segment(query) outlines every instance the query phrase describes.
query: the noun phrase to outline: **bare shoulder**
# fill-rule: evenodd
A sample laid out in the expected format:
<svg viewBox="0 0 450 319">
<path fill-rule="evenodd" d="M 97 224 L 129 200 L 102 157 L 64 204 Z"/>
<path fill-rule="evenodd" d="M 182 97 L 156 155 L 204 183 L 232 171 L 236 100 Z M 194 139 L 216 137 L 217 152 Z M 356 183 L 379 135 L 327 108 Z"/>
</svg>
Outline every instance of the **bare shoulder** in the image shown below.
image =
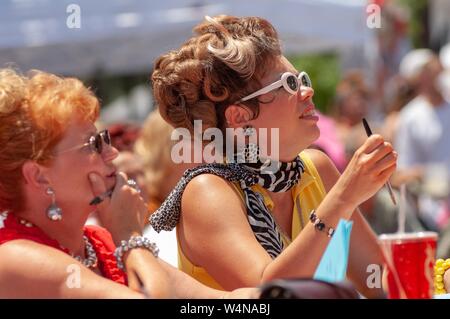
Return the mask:
<svg viewBox="0 0 450 319">
<path fill-rule="evenodd" d="M 181 237 L 185 236 L 189 242 L 196 242 L 192 234 L 208 234 L 212 235 L 225 234 L 225 229 L 231 229 L 235 232 L 242 230 L 247 231 L 248 225 L 247 221 L 245 204 L 238 189 L 230 182 L 222 178 L 212 174 L 203 174 L 196 177 L 188 184 L 183 195 L 181 204 L 182 210 L 181 218 L 180 222 L 182 226 L 181 228 L 187 232 L 181 231 Z"/>
<path fill-rule="evenodd" d="M 17 274 L 19 276 L 25 276 L 29 273 L 32 274 L 36 274 L 36 271 L 52 271 L 55 264 L 68 263 L 74 260 L 62 252 L 50 247 L 28 240 L 14 240 L 0 245 L 0 274 L 14 276 Z M 4 276 L 0 275 L 0 280 Z"/>
<path fill-rule="evenodd" d="M 210 214 L 213 212 L 221 212 L 225 210 L 230 211 L 235 211 L 231 208 L 237 208 L 245 209 L 239 192 L 235 186 L 230 182 L 218 176 L 211 174 L 203 174 L 194 178 L 187 186 L 183 195 L 182 202 L 183 213 L 195 212 L 197 214 Z"/>
<path fill-rule="evenodd" d="M 188 184 L 185 191 L 185 194 L 191 193 L 197 191 L 204 192 L 202 191 L 209 190 L 214 194 L 218 192 L 228 191 L 233 189 L 232 183 L 223 178 L 213 174 L 201 174 L 192 179 Z"/>
<path fill-rule="evenodd" d="M 134 295 L 128 288 L 101 277 L 83 266 L 77 261 L 63 252 L 51 247 L 28 240 L 14 240 L 0 245 L 0 298 L 100 298 L 111 297 L 116 298 Z M 82 279 L 80 289 L 71 289 L 72 274 Z"/>
<path fill-rule="evenodd" d="M 326 168 L 332 165 L 334 166 L 331 160 L 328 156 L 327 154 L 320 150 L 316 149 L 306 149 L 302 152 L 305 154 L 312 160 L 317 169 L 322 168 Z"/>
<path fill-rule="evenodd" d="M 325 187 L 326 191 L 329 191 L 334 185 L 339 178 L 340 174 L 336 167 L 330 158 L 323 152 L 319 150 L 313 149 L 306 149 L 304 152 L 310 159 L 313 163 L 319 174 Z"/>
<path fill-rule="evenodd" d="M 57 296 L 56 294 L 47 294 L 49 284 L 59 288 L 66 275 L 66 267 L 62 267 L 72 258 L 53 248 L 27 240 L 14 240 L 0 245 L 0 297 L 4 297 L 29 298 Z"/>
<path fill-rule="evenodd" d="M 29 257 L 44 257 L 48 255 L 48 253 L 58 255 L 59 251 L 53 248 L 34 242 L 30 240 L 22 239 L 13 240 L 0 245 L 0 265 L 10 265 L 14 261 L 19 258 L 23 261 L 25 259 Z M 37 259 L 31 258 L 30 263 Z M 63 253 L 60 254 L 63 255 Z"/>
</svg>

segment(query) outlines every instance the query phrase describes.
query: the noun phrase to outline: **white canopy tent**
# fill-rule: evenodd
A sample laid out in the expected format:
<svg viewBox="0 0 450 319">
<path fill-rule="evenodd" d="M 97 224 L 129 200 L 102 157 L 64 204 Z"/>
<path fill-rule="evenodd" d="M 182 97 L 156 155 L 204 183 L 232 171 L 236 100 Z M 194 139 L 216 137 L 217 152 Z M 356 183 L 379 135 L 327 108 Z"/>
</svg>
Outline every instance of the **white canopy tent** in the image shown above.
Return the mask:
<svg viewBox="0 0 450 319">
<path fill-rule="evenodd" d="M 38 68 L 52 72 L 80 76 L 88 76 L 100 71 L 109 74 L 118 74 L 150 71 L 154 58 L 167 50 L 177 48 L 191 33 L 192 27 L 203 19 L 204 15 L 229 14 L 243 16 L 250 15 L 266 17 L 278 29 L 287 53 L 361 48 L 366 45 L 370 37 L 370 30 L 366 25 L 365 0 L 216 0 L 200 0 L 196 2 L 185 0 L 154 1 L 124 0 L 97 1 L 89 0 L 7 0 L 0 2 L 0 66 L 13 62 L 23 70 Z M 80 28 L 69 28 L 66 23 L 71 13 L 66 11 L 69 5 L 74 3 L 80 7 Z"/>
</svg>

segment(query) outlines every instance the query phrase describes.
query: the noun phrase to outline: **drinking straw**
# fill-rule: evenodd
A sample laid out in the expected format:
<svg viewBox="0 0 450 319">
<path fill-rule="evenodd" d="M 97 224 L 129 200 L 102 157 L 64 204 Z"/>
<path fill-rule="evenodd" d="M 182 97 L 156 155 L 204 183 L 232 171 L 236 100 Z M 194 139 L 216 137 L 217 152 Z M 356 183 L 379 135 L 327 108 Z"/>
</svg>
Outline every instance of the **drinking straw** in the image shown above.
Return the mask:
<svg viewBox="0 0 450 319">
<path fill-rule="evenodd" d="M 406 187 L 403 183 L 400 187 L 400 200 L 399 204 L 398 223 L 398 229 L 397 233 L 403 233 L 405 232 L 406 212 Z"/>
</svg>

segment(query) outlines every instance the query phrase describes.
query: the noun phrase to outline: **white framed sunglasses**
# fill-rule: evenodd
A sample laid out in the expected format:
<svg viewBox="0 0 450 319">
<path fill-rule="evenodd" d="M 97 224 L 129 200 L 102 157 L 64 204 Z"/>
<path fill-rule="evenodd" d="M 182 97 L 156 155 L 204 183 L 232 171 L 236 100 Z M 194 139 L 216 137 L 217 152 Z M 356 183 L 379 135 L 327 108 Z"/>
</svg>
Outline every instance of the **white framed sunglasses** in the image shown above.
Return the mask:
<svg viewBox="0 0 450 319">
<path fill-rule="evenodd" d="M 268 93 L 281 87 L 283 87 L 288 93 L 292 94 L 296 94 L 301 86 L 304 86 L 312 88 L 312 83 L 310 78 L 308 74 L 303 71 L 298 74 L 298 76 L 290 72 L 286 72 L 282 74 L 280 80 L 268 85 L 265 87 L 239 100 L 238 102 L 244 102 L 251 99 L 264 94 Z"/>
</svg>

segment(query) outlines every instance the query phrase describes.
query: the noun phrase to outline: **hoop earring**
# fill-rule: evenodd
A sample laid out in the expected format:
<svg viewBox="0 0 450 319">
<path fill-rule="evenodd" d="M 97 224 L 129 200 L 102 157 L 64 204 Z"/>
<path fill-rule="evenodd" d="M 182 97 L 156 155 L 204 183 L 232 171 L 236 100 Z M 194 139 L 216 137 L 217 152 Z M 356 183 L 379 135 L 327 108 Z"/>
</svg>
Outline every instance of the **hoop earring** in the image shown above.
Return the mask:
<svg viewBox="0 0 450 319">
<path fill-rule="evenodd" d="M 46 194 L 52 197 L 52 202 L 48 208 L 47 209 L 47 216 L 50 220 L 55 221 L 60 221 L 62 218 L 62 212 L 61 208 L 57 206 L 56 201 L 56 196 L 54 191 L 51 187 L 47 187 Z"/>
</svg>

